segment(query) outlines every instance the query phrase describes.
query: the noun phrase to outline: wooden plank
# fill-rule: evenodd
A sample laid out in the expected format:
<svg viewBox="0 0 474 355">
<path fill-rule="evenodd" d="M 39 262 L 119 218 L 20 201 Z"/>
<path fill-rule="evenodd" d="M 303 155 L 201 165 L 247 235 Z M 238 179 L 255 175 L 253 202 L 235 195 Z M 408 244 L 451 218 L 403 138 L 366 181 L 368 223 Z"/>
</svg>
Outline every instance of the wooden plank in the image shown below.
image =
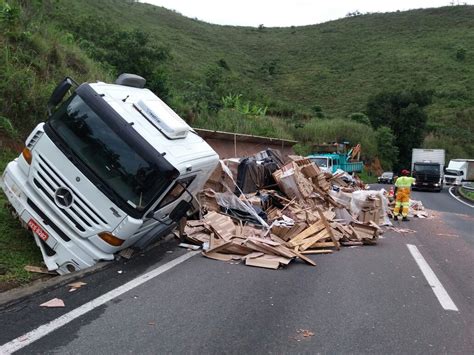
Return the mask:
<svg viewBox="0 0 474 355">
<path fill-rule="evenodd" d="M 253 252 L 241 258 L 244 260 L 248 258 L 255 258 L 260 257 L 264 255 L 266 255 L 262 252 Z"/>
<path fill-rule="evenodd" d="M 333 250 L 327 249 L 324 249 L 320 250 L 307 250 L 300 253 L 302 254 L 328 254 L 333 253 Z"/>
<path fill-rule="evenodd" d="M 287 233 L 284 237 L 287 241 L 291 239 L 306 229 L 306 223 L 296 223 Z"/>
<path fill-rule="evenodd" d="M 225 249 L 232 244 L 232 241 L 227 241 L 229 242 L 224 242 L 224 243 L 213 247 L 212 250 L 210 247 L 207 251 L 208 253 L 211 252 L 217 252 L 221 251 Z"/>
<path fill-rule="evenodd" d="M 223 254 L 215 252 L 202 252 L 202 255 L 208 258 L 221 261 L 229 261 L 233 259 L 233 256 L 230 254 Z"/>
<path fill-rule="evenodd" d="M 50 271 L 46 268 L 37 266 L 27 265 L 25 267 L 24 265 L 24 270 L 30 272 L 45 274 L 49 274 L 53 275 L 57 273 L 53 271 Z"/>
<path fill-rule="evenodd" d="M 324 239 L 330 237 L 329 232 L 328 234 L 327 230 L 323 230 L 319 232 L 319 233 L 312 237 L 305 239 L 306 242 L 302 245 L 299 247 L 299 251 L 304 251 L 313 245 L 313 244 L 318 242 L 319 240 Z"/>
<path fill-rule="evenodd" d="M 332 232 L 332 228 L 331 227 L 327 221 L 325 216 L 319 207 L 317 210 L 320 216 L 321 220 L 324 224 L 330 235 L 331 240 L 333 241 L 337 249 L 339 250 L 340 248 L 339 242 L 337 241 Z"/>
<path fill-rule="evenodd" d="M 293 238 L 288 242 L 288 245 L 292 246 L 296 246 L 300 244 L 299 242 L 312 235 L 319 232 L 319 231 L 325 227 L 323 223 L 320 221 L 318 221 Z"/>
<path fill-rule="evenodd" d="M 220 252 L 241 255 L 245 255 L 249 254 L 253 252 L 253 249 L 250 248 L 244 245 L 241 245 L 234 242 L 230 242 L 232 243 L 228 245 L 224 247 L 226 248 L 220 249 Z"/>
<path fill-rule="evenodd" d="M 298 252 L 294 251 L 293 251 L 298 258 L 299 258 L 310 265 L 315 266 L 316 266 L 316 263 L 312 260 L 304 255 Z"/>
<path fill-rule="evenodd" d="M 244 263 L 248 266 L 261 267 L 261 268 L 276 269 L 280 266 L 280 262 L 277 260 L 271 260 L 264 257 L 260 257 L 256 258 L 247 258 Z"/>
<path fill-rule="evenodd" d="M 281 256 L 265 255 L 265 259 L 270 260 L 277 260 L 281 263 L 280 264 L 288 265 L 291 262 L 293 258 L 286 258 Z"/>
<path fill-rule="evenodd" d="M 313 248 L 319 248 L 334 247 L 336 246 L 333 241 L 329 242 L 319 242 L 315 243 L 310 247 Z"/>
</svg>

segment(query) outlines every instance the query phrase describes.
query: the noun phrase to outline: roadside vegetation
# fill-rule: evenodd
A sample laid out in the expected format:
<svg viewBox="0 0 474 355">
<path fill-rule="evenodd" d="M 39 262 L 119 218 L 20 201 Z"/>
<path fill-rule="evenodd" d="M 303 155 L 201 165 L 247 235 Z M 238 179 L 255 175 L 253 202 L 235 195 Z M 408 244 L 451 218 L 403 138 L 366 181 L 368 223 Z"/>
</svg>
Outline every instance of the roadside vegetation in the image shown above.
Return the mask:
<svg viewBox="0 0 474 355">
<path fill-rule="evenodd" d="M 463 187 L 460 187 L 459 190 L 460 195 L 472 202 L 474 202 L 474 191 L 472 190 L 467 189 Z"/>
<path fill-rule="evenodd" d="M 408 166 L 412 147 L 445 148 L 448 159 L 474 157 L 474 29 L 472 25 L 474 6 L 459 6 L 381 14 L 353 14 L 347 18 L 312 26 L 281 28 L 216 26 L 162 8 L 129 0 L 0 0 L 0 135 L 8 143 L 2 145 L 1 167 L 21 149 L 20 144 L 35 125 L 46 118 L 46 103 L 55 85 L 66 75 L 79 82 L 100 80 L 111 82 L 119 73 L 130 72 L 145 76 L 148 87 L 159 95 L 191 125 L 195 127 L 298 140 L 295 150 L 301 154 L 311 153 L 315 144 L 347 141 L 352 145 L 362 143 L 362 157 L 370 168 L 367 180 L 381 170 L 398 170 Z M 8 244 L 6 237 L 24 236 L 16 224 L 8 224 L 2 194 L 0 208 L 0 242 Z M 15 266 L 3 255 L 0 259 L 0 281 L 8 278 Z"/>
<path fill-rule="evenodd" d="M 0 292 L 10 288 L 30 281 L 39 275 L 32 274 L 24 270 L 25 265 L 41 266 L 42 259 L 41 254 L 31 234 L 21 227 L 18 220 L 13 218 L 9 210 L 5 208 L 6 198 L 2 191 L 0 194 Z M 0 171 L 3 171 L 7 163 L 16 157 L 17 153 L 3 147 L 0 151 Z"/>
</svg>

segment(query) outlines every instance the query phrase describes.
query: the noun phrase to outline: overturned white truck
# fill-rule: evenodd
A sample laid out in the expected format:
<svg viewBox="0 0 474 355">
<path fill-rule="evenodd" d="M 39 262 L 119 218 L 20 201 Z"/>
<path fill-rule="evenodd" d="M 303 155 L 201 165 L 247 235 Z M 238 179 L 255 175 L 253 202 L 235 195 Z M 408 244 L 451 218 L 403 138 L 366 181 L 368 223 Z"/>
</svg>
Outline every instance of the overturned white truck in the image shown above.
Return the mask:
<svg viewBox="0 0 474 355">
<path fill-rule="evenodd" d="M 218 163 L 218 155 L 191 127 L 145 86 L 145 79 L 131 74 L 122 74 L 113 85 L 101 82 L 77 84 L 68 77 L 56 87 L 48 104 L 49 120 L 38 125 L 26 140 L 26 147 L 18 158 L 9 163 L 3 175 L 2 187 L 12 207 L 12 211 L 33 234 L 48 269 L 64 274 L 91 266 L 100 260 L 112 260 L 115 253 L 130 246 L 143 247 L 168 232 L 175 223 L 193 211 L 197 205 L 194 199 Z"/>
</svg>

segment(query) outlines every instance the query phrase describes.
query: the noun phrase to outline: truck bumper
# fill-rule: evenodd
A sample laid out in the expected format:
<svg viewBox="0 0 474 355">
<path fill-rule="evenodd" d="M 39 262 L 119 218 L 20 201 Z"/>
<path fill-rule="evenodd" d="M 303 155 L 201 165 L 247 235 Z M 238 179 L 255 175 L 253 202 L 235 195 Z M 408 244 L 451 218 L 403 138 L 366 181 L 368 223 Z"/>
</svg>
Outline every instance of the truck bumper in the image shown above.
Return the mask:
<svg viewBox="0 0 474 355">
<path fill-rule="evenodd" d="M 50 209 L 30 186 L 27 182 L 27 177 L 19 167 L 17 161 L 11 161 L 5 170 L 0 184 L 23 226 L 32 231 L 36 243 L 40 249 L 45 263 L 49 271 L 55 271 L 62 275 L 68 273 L 94 265 L 98 260 L 113 260 L 113 254 L 106 254 L 95 247 L 88 241 L 68 231 L 59 224 L 48 211 Z M 80 248 L 81 243 L 83 245 L 90 244 L 85 248 Z"/>
<path fill-rule="evenodd" d="M 441 191 L 443 187 L 443 184 L 436 183 L 438 184 L 430 183 L 425 183 L 421 182 L 423 183 L 419 183 L 412 185 L 412 190 L 426 190 L 437 191 Z"/>
</svg>

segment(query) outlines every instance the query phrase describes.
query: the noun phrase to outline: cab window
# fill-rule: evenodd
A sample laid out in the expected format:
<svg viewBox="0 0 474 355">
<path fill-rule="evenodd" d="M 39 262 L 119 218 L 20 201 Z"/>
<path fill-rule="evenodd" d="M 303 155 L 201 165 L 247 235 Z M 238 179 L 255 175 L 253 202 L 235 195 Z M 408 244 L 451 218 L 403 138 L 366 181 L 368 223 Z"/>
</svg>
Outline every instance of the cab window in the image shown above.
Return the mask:
<svg viewBox="0 0 474 355">
<path fill-rule="evenodd" d="M 184 187 L 188 188 L 192 182 L 195 178 L 195 176 L 191 176 L 189 177 L 183 178 L 176 181 L 172 188 L 170 189 L 166 195 L 157 206 L 154 211 L 156 211 L 177 200 L 184 193 L 185 189 Z"/>
</svg>

